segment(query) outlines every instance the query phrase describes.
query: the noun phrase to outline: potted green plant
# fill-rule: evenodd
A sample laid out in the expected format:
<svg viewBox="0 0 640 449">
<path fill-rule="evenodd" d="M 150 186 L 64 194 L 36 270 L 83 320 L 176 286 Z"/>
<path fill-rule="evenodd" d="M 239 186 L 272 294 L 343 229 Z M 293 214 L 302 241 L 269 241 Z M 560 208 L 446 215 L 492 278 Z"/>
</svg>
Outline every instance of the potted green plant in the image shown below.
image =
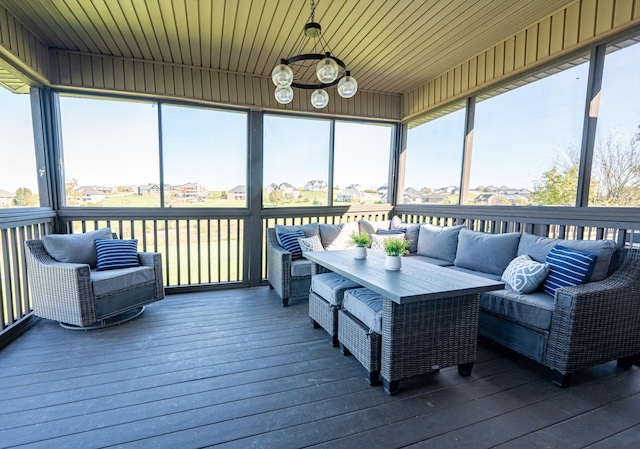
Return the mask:
<svg viewBox="0 0 640 449">
<path fill-rule="evenodd" d="M 409 253 L 408 249 L 409 247 L 409 241 L 402 237 L 392 237 L 385 240 L 383 245 L 385 253 L 387 254 L 385 261 L 385 269 L 396 271 L 401 268 L 401 256 Z"/>
<path fill-rule="evenodd" d="M 372 240 L 369 234 L 362 230 L 359 234 L 354 232 L 350 235 L 350 243 L 355 246 L 355 251 L 354 258 L 359 259 L 365 259 L 367 254 L 366 251 L 366 246 L 371 244 Z"/>
</svg>

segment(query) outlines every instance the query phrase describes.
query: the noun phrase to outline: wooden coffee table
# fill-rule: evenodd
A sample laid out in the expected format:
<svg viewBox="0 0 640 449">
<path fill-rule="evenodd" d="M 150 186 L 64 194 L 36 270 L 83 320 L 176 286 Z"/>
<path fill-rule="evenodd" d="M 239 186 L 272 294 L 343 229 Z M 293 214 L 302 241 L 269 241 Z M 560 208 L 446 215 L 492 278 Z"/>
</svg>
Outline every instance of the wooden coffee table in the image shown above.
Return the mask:
<svg viewBox="0 0 640 449">
<path fill-rule="evenodd" d="M 305 258 L 378 293 L 383 296 L 381 375 L 385 391 L 391 395 L 397 393 L 400 381 L 413 376 L 436 371 L 449 366 L 457 365 L 459 373 L 464 376 L 470 375 L 476 358 L 479 299 L 480 293 L 504 288 L 504 283 L 422 262 L 416 257 L 403 257 L 401 271 L 389 271 L 384 268 L 385 253 L 368 250 L 367 259 L 355 259 L 353 250 L 305 252 Z"/>
</svg>

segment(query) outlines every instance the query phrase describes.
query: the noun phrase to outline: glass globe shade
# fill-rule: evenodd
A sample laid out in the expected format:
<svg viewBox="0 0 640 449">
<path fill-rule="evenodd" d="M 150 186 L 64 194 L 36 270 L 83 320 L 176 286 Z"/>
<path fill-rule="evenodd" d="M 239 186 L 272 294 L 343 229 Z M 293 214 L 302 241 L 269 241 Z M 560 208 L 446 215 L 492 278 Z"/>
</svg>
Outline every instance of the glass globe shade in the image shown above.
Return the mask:
<svg viewBox="0 0 640 449">
<path fill-rule="evenodd" d="M 329 103 L 329 95 L 325 90 L 319 89 L 313 92 L 311 96 L 311 102 L 314 107 L 320 109 L 324 108 Z"/>
<path fill-rule="evenodd" d="M 275 89 L 275 97 L 277 102 L 281 104 L 287 104 L 291 102 L 294 96 L 293 89 L 289 86 L 280 86 Z"/>
<path fill-rule="evenodd" d="M 289 86 L 292 84 L 294 75 L 292 69 L 288 65 L 284 64 L 280 64 L 273 69 L 272 74 L 272 80 L 274 84 L 278 87 L 283 86 Z"/>
<path fill-rule="evenodd" d="M 342 78 L 338 83 L 337 88 L 339 95 L 344 98 L 350 98 L 354 96 L 357 91 L 358 85 L 356 79 L 348 75 Z"/>
<path fill-rule="evenodd" d="M 332 58 L 326 57 L 317 64 L 316 73 L 318 80 L 322 83 L 326 84 L 331 83 L 335 81 L 339 73 L 339 67 L 337 63 Z"/>
</svg>

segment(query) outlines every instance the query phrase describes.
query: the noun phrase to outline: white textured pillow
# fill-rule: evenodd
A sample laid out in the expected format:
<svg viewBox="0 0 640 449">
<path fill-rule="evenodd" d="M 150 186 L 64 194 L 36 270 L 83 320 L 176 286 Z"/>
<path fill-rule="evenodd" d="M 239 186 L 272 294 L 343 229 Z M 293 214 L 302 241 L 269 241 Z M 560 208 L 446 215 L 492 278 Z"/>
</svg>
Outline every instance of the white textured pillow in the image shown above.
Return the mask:
<svg viewBox="0 0 640 449">
<path fill-rule="evenodd" d="M 376 251 L 380 251 L 384 252 L 385 251 L 384 246 L 384 242 L 389 238 L 397 237 L 397 235 L 389 234 L 372 234 L 371 237 L 372 238 L 371 249 Z"/>
<path fill-rule="evenodd" d="M 544 281 L 548 275 L 549 271 L 549 265 L 545 263 L 536 262 L 527 255 L 522 255 L 513 259 L 509 264 L 503 273 L 501 279 L 511 290 L 518 294 L 530 293 L 536 290 Z"/>
<path fill-rule="evenodd" d="M 317 251 L 323 251 L 324 249 L 321 242 L 320 237 L 316 235 L 305 238 L 300 238 L 298 239 L 300 247 L 302 252 Z"/>
</svg>

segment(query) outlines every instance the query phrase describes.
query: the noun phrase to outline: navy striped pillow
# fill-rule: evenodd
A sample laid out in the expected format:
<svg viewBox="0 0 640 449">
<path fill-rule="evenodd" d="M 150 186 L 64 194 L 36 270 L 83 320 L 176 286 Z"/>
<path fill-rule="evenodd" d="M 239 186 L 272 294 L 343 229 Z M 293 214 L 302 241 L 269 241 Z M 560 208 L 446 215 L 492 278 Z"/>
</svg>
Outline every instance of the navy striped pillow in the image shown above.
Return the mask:
<svg viewBox="0 0 640 449">
<path fill-rule="evenodd" d="M 543 285 L 544 291 L 553 296 L 558 288 L 577 285 L 585 283 L 590 277 L 594 269 L 597 257 L 596 254 L 583 252 L 556 245 L 551 250 L 547 256 L 545 261 L 549 266 L 550 269 L 549 274 Z"/>
<path fill-rule="evenodd" d="M 305 236 L 302 230 L 297 230 L 297 231 L 282 233 L 278 233 L 277 235 L 284 249 L 292 254 L 292 259 L 302 258 L 302 251 L 299 242 L 298 238 L 304 238 Z"/>
<path fill-rule="evenodd" d="M 115 239 L 111 240 L 97 239 L 95 241 L 97 256 L 97 270 L 105 270 L 125 268 L 135 267 L 139 267 L 138 252 L 137 247 L 139 242 L 135 239 L 131 240 L 119 240 Z"/>
</svg>

